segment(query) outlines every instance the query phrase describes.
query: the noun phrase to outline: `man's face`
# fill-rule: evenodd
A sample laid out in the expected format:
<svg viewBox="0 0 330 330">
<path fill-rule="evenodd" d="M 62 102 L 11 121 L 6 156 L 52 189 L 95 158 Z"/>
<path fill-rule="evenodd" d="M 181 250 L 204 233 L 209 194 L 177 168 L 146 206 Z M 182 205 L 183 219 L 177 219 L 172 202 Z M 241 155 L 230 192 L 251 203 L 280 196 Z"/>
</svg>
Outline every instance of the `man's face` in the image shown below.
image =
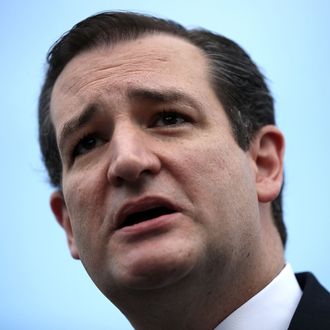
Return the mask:
<svg viewBox="0 0 330 330">
<path fill-rule="evenodd" d="M 111 47 L 102 47 L 82 53 L 69 62 L 55 84 L 51 101 L 51 112 L 63 165 L 63 204 L 53 200 L 53 209 L 67 232 L 73 256 L 81 259 L 90 276 L 104 293 L 110 296 L 116 288 L 139 289 L 161 288 L 192 276 L 199 276 L 212 269 L 215 263 L 222 276 L 231 276 L 247 266 L 246 256 L 254 252 L 259 231 L 258 210 L 254 168 L 249 152 L 242 151 L 235 141 L 225 112 L 210 85 L 206 59 L 198 48 L 173 36 L 157 35 L 121 43 Z"/>
</svg>

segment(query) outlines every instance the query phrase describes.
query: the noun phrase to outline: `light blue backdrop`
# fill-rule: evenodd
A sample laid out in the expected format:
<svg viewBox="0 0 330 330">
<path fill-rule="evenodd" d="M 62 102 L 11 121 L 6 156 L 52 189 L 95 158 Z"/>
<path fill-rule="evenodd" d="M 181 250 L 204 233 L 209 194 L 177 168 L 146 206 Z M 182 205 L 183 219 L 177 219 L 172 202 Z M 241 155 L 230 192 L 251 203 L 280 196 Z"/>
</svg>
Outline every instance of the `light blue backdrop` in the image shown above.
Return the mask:
<svg viewBox="0 0 330 330">
<path fill-rule="evenodd" d="M 252 56 L 267 76 L 276 101 L 278 123 L 285 133 L 287 140 L 285 205 L 285 216 L 289 234 L 289 240 L 286 255 L 296 271 L 312 270 L 326 287 L 330 290 L 329 239 L 330 220 L 329 175 L 330 164 L 329 131 L 330 114 L 328 98 L 330 94 L 330 1 L 275 0 L 187 1 L 99 1 L 1 1 L 0 8 L 0 94 L 1 127 L 0 132 L 1 156 L 0 279 L 0 329 L 57 329 L 130 329 L 129 324 L 116 308 L 107 301 L 91 282 L 80 263 L 70 258 L 63 232 L 55 222 L 48 206 L 48 198 L 51 191 L 40 158 L 37 140 L 36 107 L 44 69 L 45 56 L 50 45 L 76 22 L 94 13 L 108 9 L 129 9 L 174 19 L 189 27 L 202 26 L 232 38 L 243 46 Z"/>
</svg>

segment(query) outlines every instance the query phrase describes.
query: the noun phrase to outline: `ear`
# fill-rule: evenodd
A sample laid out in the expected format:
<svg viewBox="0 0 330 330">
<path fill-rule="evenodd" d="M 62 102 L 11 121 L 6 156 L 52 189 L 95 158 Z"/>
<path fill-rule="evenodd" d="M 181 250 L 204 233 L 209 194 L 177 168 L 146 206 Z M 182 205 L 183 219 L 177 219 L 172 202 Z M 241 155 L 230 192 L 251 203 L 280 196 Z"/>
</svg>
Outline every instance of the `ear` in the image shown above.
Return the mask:
<svg viewBox="0 0 330 330">
<path fill-rule="evenodd" d="M 74 259 L 80 259 L 78 251 L 73 234 L 70 220 L 69 216 L 63 195 L 61 191 L 56 191 L 51 194 L 50 201 L 50 205 L 53 212 L 58 222 L 62 227 L 64 230 L 66 234 L 69 247 L 71 254 Z"/>
<path fill-rule="evenodd" d="M 267 203 L 272 201 L 279 195 L 283 181 L 283 162 L 285 146 L 284 136 L 276 126 L 268 125 L 260 129 L 251 143 L 250 152 L 256 172 L 256 188 L 259 202 Z"/>
</svg>

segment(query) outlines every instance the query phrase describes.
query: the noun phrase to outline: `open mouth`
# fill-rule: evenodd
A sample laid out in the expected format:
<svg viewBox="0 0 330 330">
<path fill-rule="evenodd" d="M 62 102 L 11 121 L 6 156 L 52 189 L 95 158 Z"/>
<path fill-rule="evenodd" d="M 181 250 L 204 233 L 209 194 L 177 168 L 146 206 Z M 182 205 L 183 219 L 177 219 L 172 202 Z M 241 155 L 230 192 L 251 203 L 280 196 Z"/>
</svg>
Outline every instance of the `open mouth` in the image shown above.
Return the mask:
<svg viewBox="0 0 330 330">
<path fill-rule="evenodd" d="M 125 221 L 121 224 L 120 228 L 122 228 L 128 226 L 132 226 L 136 224 L 156 218 L 161 216 L 170 214 L 175 213 L 175 210 L 162 206 L 158 207 L 151 208 L 143 211 L 142 211 L 134 213 L 131 214 L 126 217 Z"/>
</svg>

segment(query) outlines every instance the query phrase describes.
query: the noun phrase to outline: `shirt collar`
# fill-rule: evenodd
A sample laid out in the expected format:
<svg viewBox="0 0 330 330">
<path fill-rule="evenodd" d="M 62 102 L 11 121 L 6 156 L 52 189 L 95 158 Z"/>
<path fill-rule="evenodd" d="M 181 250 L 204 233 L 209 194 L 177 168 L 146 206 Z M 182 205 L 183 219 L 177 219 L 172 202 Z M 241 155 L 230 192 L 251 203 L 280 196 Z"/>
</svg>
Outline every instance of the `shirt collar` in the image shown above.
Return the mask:
<svg viewBox="0 0 330 330">
<path fill-rule="evenodd" d="M 282 271 L 263 289 L 236 310 L 218 325 L 214 330 L 254 330 L 258 329 L 269 330 L 286 330 L 288 327 L 301 297 L 302 296 L 302 292 L 297 281 L 290 264 L 286 264 Z"/>
</svg>

